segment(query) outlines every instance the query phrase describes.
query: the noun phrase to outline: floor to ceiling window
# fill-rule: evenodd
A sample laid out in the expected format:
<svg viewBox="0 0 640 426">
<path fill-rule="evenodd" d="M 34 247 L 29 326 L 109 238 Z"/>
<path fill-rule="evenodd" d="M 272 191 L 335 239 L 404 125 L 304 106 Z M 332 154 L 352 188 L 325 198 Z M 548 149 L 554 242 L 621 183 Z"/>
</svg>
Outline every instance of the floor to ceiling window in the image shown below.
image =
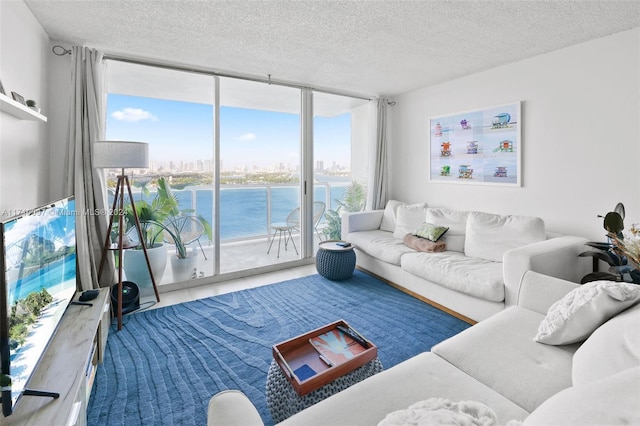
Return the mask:
<svg viewBox="0 0 640 426">
<path fill-rule="evenodd" d="M 249 269 L 299 259 L 301 255 L 299 212 L 300 204 L 301 137 L 300 132 L 300 89 L 229 78 L 220 78 L 220 273 Z"/>
<path fill-rule="evenodd" d="M 106 139 L 144 141 L 150 144 L 151 167 L 147 170 L 127 171 L 133 180 L 136 203 L 151 209 L 165 186 L 169 188 L 177 201 L 179 219 L 185 219 L 183 239 L 190 257 L 195 257 L 195 263 L 183 276 L 177 276 L 174 261 L 176 245 L 167 232 L 158 232 L 155 244 L 165 246 L 167 260 L 164 269 L 154 275 L 158 284 L 170 288 L 172 283 L 189 281 L 196 285 L 226 274 L 272 268 L 312 256 L 321 240 L 330 238 L 331 214 L 337 210 L 353 181 L 366 186 L 366 130 L 368 126 L 367 101 L 278 85 L 110 60 L 107 67 L 108 83 L 108 99 L 106 125 Z M 151 286 L 145 282 L 145 271 L 127 271 L 127 257 L 137 254 L 128 249 L 124 258 L 126 279 L 143 282 L 142 288 Z M 309 223 L 304 215 L 312 210 L 314 203 L 323 205 L 323 211 Z M 305 176 L 313 176 L 312 197 L 305 196 Z M 305 133 L 305 113 L 310 116 L 314 131 Z M 161 220 L 163 224 L 178 219 L 165 213 Z M 303 99 L 313 99 L 312 109 L 302 107 Z M 118 170 L 107 173 L 113 183 Z"/>
<path fill-rule="evenodd" d="M 368 146 L 367 135 L 369 115 L 369 101 L 325 93 L 314 93 L 314 119 L 313 123 L 314 135 L 314 211 L 324 210 L 324 216 L 314 221 L 314 232 L 325 239 L 340 239 L 341 223 L 341 216 L 344 212 L 361 210 L 365 200 L 368 165 Z"/>
<path fill-rule="evenodd" d="M 164 285 L 213 275 L 212 234 L 213 212 L 212 197 L 214 158 L 215 80 L 212 76 L 117 61 L 108 61 L 106 138 L 110 140 L 131 140 L 149 143 L 150 168 L 146 170 L 126 170 L 132 178 L 135 202 L 142 224 L 156 283 Z M 138 284 L 143 295 L 152 291 L 151 282 L 141 250 L 131 249 L 124 252 L 123 265 L 126 278 Z M 139 239 L 132 221 L 127 221 L 127 235 L 134 240 Z M 118 170 L 107 172 L 108 184 L 114 184 Z M 173 197 L 174 203 L 167 203 L 164 196 Z M 166 194 L 163 188 L 169 188 L 171 194 Z"/>
</svg>

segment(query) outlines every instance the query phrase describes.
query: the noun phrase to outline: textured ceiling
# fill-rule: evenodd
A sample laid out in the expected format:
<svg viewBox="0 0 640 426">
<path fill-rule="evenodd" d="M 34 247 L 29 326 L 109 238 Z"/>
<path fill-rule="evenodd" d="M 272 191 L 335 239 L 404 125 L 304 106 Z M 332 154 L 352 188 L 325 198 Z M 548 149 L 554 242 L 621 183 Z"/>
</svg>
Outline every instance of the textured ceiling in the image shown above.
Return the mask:
<svg viewBox="0 0 640 426">
<path fill-rule="evenodd" d="M 166 1 L 24 0 L 52 40 L 72 45 L 84 45 L 99 48 L 109 53 L 163 61 L 264 78 L 270 73 L 274 81 L 283 81 L 365 95 L 394 95 L 467 75 L 593 39 L 640 26 L 640 1 L 316 1 Z"/>
</svg>

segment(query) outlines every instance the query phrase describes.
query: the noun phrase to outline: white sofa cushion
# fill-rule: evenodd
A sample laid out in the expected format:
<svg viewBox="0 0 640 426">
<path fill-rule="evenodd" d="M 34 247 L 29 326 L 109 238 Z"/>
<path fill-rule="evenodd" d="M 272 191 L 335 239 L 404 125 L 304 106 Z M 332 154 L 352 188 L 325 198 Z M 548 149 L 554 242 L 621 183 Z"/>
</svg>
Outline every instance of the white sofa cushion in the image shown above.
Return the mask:
<svg viewBox="0 0 640 426">
<path fill-rule="evenodd" d="M 479 212 L 471 212 L 467 220 L 465 246 L 464 251 L 467 256 L 481 258 L 498 262 L 502 262 L 504 253 L 508 250 L 545 240 L 546 236 L 544 223 L 542 219 L 534 217 L 518 216 L 504 216 Z"/>
<path fill-rule="evenodd" d="M 382 221 L 380 226 L 380 230 L 391 232 L 395 232 L 396 222 L 396 218 L 397 208 L 401 205 L 407 204 L 400 201 L 394 200 L 389 200 L 386 205 L 384 210 L 383 215 Z"/>
<path fill-rule="evenodd" d="M 535 340 L 542 343 L 553 345 L 560 345 L 584 341 L 593 331 L 610 318 L 634 304 L 640 299 L 640 286 L 626 283 L 609 281 L 593 281 L 574 289 L 550 307 L 544 319 L 540 324 Z"/>
<path fill-rule="evenodd" d="M 504 288 L 502 268 L 502 263 L 488 261 L 483 259 L 468 257 L 460 252 L 448 251 L 437 253 L 408 253 L 402 256 L 401 263 L 402 269 L 416 276 L 438 284 L 453 290 L 486 300 L 497 302 L 504 300 Z"/>
<path fill-rule="evenodd" d="M 362 425 L 371 426 L 381 421 L 388 413 L 405 408 L 413 402 L 439 397 L 454 400 L 473 400 L 481 402 L 494 410 L 499 419 L 510 419 L 523 420 L 529 413 L 503 396 L 475 380 L 432 353 L 426 352 L 409 359 L 350 387 L 284 420 L 279 426 L 347 425 L 352 426 Z"/>
<path fill-rule="evenodd" d="M 415 253 L 415 250 L 406 246 L 401 240 L 394 238 L 390 232 L 378 230 L 372 231 L 363 231 L 346 234 L 347 240 L 353 244 L 358 249 L 382 261 L 395 265 L 400 265 L 401 258 L 404 254 L 411 253 Z"/>
<path fill-rule="evenodd" d="M 640 305 L 636 305 L 615 316 L 594 331 L 591 335 L 580 347 L 573 356 L 572 379 L 574 386 L 591 383 L 632 367 L 640 366 Z"/>
<path fill-rule="evenodd" d="M 640 424 L 640 410 L 637 405 L 640 400 L 640 367 L 636 367 L 625 370 L 601 380 L 580 386 L 575 386 L 562 391 L 548 399 L 525 419 L 521 426 L 559 425 L 636 425 Z"/>
<path fill-rule="evenodd" d="M 447 250 L 450 251 L 464 252 L 466 225 L 469 212 L 439 208 L 428 208 L 426 212 L 426 217 L 425 221 L 436 225 L 450 228 L 441 239 L 447 246 Z"/>
<path fill-rule="evenodd" d="M 398 206 L 396 213 L 396 226 L 394 230 L 393 237 L 400 240 L 408 233 L 415 233 L 415 232 L 425 220 L 426 214 L 426 203 L 418 203 L 414 204 L 406 204 Z"/>
<path fill-rule="evenodd" d="M 572 385 L 571 378 L 571 363 L 578 345 L 552 346 L 536 343 L 533 338 L 543 315 L 520 307 L 511 307 L 432 347 L 432 351 L 460 369 L 530 412 L 552 395 Z"/>
</svg>

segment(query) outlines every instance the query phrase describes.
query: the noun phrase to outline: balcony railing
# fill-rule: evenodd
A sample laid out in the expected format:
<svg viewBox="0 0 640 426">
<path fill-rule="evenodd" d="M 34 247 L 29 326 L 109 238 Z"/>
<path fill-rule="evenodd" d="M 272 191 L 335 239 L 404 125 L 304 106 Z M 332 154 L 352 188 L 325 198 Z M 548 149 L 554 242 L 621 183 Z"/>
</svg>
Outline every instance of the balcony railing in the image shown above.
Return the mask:
<svg viewBox="0 0 640 426">
<path fill-rule="evenodd" d="M 220 241 L 226 243 L 265 238 L 270 238 L 270 224 L 276 222 L 284 222 L 291 211 L 300 206 L 300 189 L 298 185 L 284 184 L 234 184 L 232 185 L 221 185 L 220 196 Z M 190 209 L 207 220 L 213 227 L 214 203 L 214 188 L 210 186 L 197 186 L 179 190 L 172 190 L 178 201 L 181 210 Z M 333 184 L 325 182 L 314 184 L 314 199 L 326 203 L 326 209 L 336 209 L 336 199 L 341 199 L 348 182 L 337 182 Z M 152 201 L 155 196 L 155 192 L 151 192 L 148 197 L 138 193 L 133 196 L 137 199 L 141 198 L 148 202 Z M 205 234 L 199 242 L 204 245 L 212 245 Z M 321 224 L 325 221 L 323 216 Z"/>
</svg>

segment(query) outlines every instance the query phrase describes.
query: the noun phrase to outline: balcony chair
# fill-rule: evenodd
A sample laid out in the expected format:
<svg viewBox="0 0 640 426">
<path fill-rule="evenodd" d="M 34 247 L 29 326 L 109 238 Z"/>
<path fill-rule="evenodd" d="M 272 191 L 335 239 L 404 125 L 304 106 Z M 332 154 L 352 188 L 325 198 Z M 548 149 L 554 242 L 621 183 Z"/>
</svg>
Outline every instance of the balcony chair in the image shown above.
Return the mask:
<svg viewBox="0 0 640 426">
<path fill-rule="evenodd" d="M 278 237 L 278 251 L 277 258 L 279 258 L 282 237 L 285 236 L 285 250 L 287 250 L 288 241 L 290 238 L 297 255 L 298 253 L 291 231 L 294 230 L 298 230 L 300 222 L 300 208 L 298 207 L 290 212 L 285 222 L 274 223 L 270 225 L 270 228 L 274 230 L 274 231 L 267 253 L 269 254 L 277 233 Z"/>
<path fill-rule="evenodd" d="M 322 241 L 322 237 L 320 232 L 318 228 L 321 220 L 325 211 L 326 205 L 324 202 L 314 202 L 313 209 L 313 226 L 316 233 L 320 241 Z"/>
<path fill-rule="evenodd" d="M 287 250 L 289 238 L 291 240 L 297 255 L 298 253 L 292 235 L 292 231 L 300 231 L 300 209 L 299 207 L 291 211 L 284 223 L 275 223 L 270 226 L 274 231 L 267 254 L 269 253 L 277 233 L 279 239 L 278 248 L 278 259 L 280 251 L 281 241 L 283 234 L 285 238 L 285 250 Z M 321 234 L 318 227 L 323 216 L 326 206 L 325 202 L 313 202 L 313 227 L 320 240 L 322 240 Z"/>
<path fill-rule="evenodd" d="M 172 223 L 171 229 L 178 229 L 180 233 L 180 237 L 186 247 L 196 241 L 201 250 L 205 260 L 208 260 L 204 250 L 200 242 L 200 238 L 204 235 L 205 229 L 203 225 L 196 216 L 190 215 L 179 215 L 170 219 Z M 164 234 L 164 241 L 173 245 L 174 241 L 170 234 L 165 229 Z"/>
</svg>

